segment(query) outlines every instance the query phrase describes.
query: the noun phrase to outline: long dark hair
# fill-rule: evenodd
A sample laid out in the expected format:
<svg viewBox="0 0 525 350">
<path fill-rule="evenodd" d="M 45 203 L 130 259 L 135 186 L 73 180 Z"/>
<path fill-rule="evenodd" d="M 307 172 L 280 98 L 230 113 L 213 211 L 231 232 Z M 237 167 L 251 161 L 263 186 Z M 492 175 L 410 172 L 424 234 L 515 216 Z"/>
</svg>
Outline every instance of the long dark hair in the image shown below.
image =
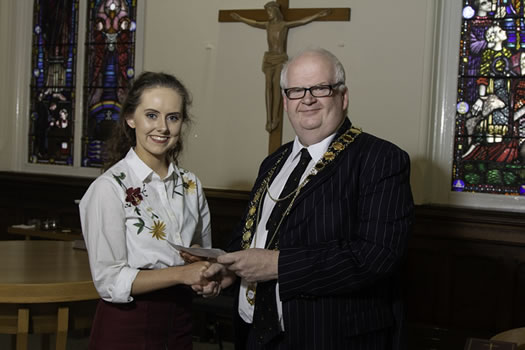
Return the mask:
<svg viewBox="0 0 525 350">
<path fill-rule="evenodd" d="M 136 146 L 136 139 L 135 130 L 128 125 L 126 121 L 128 118 L 132 117 L 141 101 L 144 91 L 152 88 L 163 87 L 172 89 L 178 93 L 182 99 L 182 111 L 183 123 L 187 124 L 191 122 L 188 110 L 192 103 L 191 96 L 189 92 L 179 79 L 172 75 L 166 73 L 156 72 L 143 72 L 134 82 L 126 97 L 122 107 L 119 119 L 113 129 L 111 138 L 106 142 L 104 170 L 106 170 L 126 156 L 130 148 Z M 178 140 L 174 147 L 168 151 L 167 156 L 168 160 L 176 163 L 177 159 L 183 148 L 182 136 Z"/>
</svg>

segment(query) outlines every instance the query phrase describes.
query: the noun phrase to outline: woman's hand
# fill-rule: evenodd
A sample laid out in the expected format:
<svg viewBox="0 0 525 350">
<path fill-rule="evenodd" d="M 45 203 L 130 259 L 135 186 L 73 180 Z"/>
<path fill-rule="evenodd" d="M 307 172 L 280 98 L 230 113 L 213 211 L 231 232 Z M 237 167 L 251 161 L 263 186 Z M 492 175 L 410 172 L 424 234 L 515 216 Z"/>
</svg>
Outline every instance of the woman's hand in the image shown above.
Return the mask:
<svg viewBox="0 0 525 350">
<path fill-rule="evenodd" d="M 187 252 L 180 251 L 180 255 L 181 257 L 185 263 L 186 264 L 191 264 L 200 261 L 204 261 L 204 258 L 197 256 L 191 254 Z"/>
<path fill-rule="evenodd" d="M 178 267 L 180 275 L 179 277 L 180 283 L 187 285 L 205 285 L 209 283 L 208 279 L 203 276 L 204 272 L 210 267 L 211 263 L 207 261 L 199 261 L 181 266 Z"/>
<path fill-rule="evenodd" d="M 213 298 L 218 296 L 222 290 L 222 288 L 220 282 L 213 280 L 208 283 L 204 285 L 193 285 L 191 286 L 194 291 L 199 295 L 200 295 L 205 298 Z"/>
<path fill-rule="evenodd" d="M 181 257 L 186 264 L 190 264 L 198 261 L 202 261 L 206 259 L 204 258 L 190 254 L 190 253 L 182 251 L 179 252 L 179 253 Z M 200 245 L 198 244 L 195 244 L 191 245 L 191 248 L 200 248 Z"/>
</svg>

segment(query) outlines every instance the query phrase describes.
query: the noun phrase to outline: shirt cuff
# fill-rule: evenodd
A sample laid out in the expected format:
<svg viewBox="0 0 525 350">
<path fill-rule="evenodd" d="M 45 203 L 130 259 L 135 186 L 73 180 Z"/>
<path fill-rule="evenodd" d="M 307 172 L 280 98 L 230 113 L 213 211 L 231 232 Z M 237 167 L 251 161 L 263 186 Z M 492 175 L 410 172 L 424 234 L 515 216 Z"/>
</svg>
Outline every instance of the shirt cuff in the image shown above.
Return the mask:
<svg viewBox="0 0 525 350">
<path fill-rule="evenodd" d="M 131 291 L 132 285 L 139 271 L 138 269 L 128 267 L 124 267 L 120 272 L 116 281 L 114 288 L 110 292 L 111 300 L 106 300 L 115 303 L 128 303 L 133 301 L 133 297 L 131 295 Z"/>
</svg>

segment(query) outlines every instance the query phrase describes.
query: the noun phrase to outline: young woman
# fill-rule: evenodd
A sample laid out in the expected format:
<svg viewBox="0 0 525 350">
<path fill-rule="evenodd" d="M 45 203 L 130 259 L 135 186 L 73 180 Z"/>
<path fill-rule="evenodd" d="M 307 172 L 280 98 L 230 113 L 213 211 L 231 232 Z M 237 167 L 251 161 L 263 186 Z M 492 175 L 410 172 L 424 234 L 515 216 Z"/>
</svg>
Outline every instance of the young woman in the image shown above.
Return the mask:
<svg viewBox="0 0 525 350">
<path fill-rule="evenodd" d="M 112 137 L 108 142 L 108 165 L 105 172 L 92 183 L 80 202 L 80 213 L 83 233 L 88 251 L 93 281 L 101 297 L 92 327 L 89 349 L 191 349 L 191 285 L 206 285 L 208 296 L 218 294 L 217 283 L 206 280 L 201 274 L 210 266 L 208 261 L 196 261 L 186 264 L 173 245 L 211 247 L 210 216 L 208 206 L 199 180 L 194 174 L 177 166 L 177 157 L 182 149 L 181 129 L 189 120 L 188 109 L 191 103 L 188 91 L 178 79 L 168 74 L 145 72 L 136 79 L 123 105 L 119 121 Z"/>
</svg>

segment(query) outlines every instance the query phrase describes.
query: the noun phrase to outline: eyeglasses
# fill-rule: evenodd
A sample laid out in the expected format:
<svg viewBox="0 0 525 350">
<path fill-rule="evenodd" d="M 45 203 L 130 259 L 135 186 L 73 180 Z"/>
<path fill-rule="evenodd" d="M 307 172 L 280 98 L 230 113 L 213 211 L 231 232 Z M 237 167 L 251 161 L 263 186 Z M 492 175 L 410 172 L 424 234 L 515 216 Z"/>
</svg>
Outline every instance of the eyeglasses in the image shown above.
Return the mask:
<svg viewBox="0 0 525 350">
<path fill-rule="evenodd" d="M 319 85 L 313 86 L 309 88 L 297 87 L 288 88 L 283 90 L 286 96 L 291 100 L 302 99 L 306 94 L 308 90 L 313 97 L 327 97 L 333 95 L 333 90 L 337 87 L 344 84 L 341 82 L 335 84 L 329 85 Z"/>
</svg>

